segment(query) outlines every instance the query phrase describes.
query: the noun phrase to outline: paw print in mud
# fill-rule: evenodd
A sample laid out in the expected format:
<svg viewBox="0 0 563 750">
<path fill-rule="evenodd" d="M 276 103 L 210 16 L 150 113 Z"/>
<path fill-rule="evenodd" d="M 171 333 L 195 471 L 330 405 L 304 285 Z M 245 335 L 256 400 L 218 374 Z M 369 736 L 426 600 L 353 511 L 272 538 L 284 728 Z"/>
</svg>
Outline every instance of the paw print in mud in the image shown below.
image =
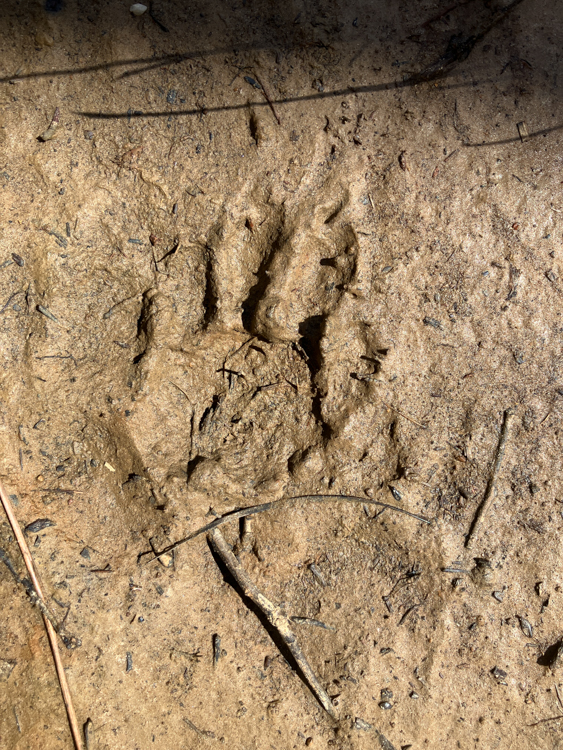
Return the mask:
<svg viewBox="0 0 563 750">
<path fill-rule="evenodd" d="M 167 278 L 148 296 L 139 329 L 144 337 L 137 369 L 138 394 L 135 414 L 129 422 L 143 460 L 161 485 L 183 486 L 194 492 L 252 496 L 266 493 L 281 494 L 291 477 L 316 484 L 326 479 L 328 457 L 359 404 L 349 395 L 359 392 L 365 402 L 366 384 L 351 377 L 362 357 L 367 358 L 378 349 L 370 326 L 361 320 L 362 288 L 367 286 L 369 262 L 354 227 L 354 203 L 359 202 L 348 188 L 330 181 L 316 189 L 304 188 L 279 206 L 247 197 L 235 205 L 224 208 L 189 257 L 193 273 L 184 290 L 173 281 L 188 261 L 176 252 L 167 267 Z M 188 298 L 191 302 L 192 329 L 180 331 L 178 320 Z"/>
</svg>

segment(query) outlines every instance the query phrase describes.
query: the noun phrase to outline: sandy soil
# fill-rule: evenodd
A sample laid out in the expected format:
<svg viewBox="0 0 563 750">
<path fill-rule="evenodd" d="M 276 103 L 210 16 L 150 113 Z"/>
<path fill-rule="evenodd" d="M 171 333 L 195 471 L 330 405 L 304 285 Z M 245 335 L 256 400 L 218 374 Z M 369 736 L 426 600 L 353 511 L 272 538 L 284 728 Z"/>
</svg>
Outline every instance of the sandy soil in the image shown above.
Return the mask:
<svg viewBox="0 0 563 750">
<path fill-rule="evenodd" d="M 230 747 L 235 750 L 300 748 L 562 748 L 563 680 L 557 655 L 563 612 L 561 443 L 563 394 L 562 363 L 562 12 L 555 2 L 525 0 L 438 80 L 408 80 L 479 31 L 501 7 L 493 2 L 385 2 L 327 0 L 154 2 L 151 15 L 131 16 L 129 2 L 70 0 L 35 3 L 7 0 L 1 5 L 0 224 L 0 475 L 23 527 L 44 518 L 52 524 L 27 534 L 50 606 L 82 644 L 62 654 L 81 725 L 91 719 L 90 750 Z M 41 617 L 4 565 L 0 571 L 0 745 L 6 749 L 69 748 L 72 744 Z M 290 615 L 318 620 L 331 629 L 295 623 L 295 635 L 339 714 L 335 721 L 323 710 L 220 568 L 203 535 L 152 564 L 149 555 L 232 509 L 306 493 L 353 495 L 402 506 L 432 523 L 365 505 L 298 503 L 222 529 L 257 587 Z M 493 478 L 492 501 L 468 548 L 466 534 Z M 0 548 L 24 571 L 7 522 L 1 521 Z M 511 410 L 502 464 L 492 478 L 503 418 Z M 57 107 L 61 115 L 53 137 L 41 141 Z"/>
</svg>

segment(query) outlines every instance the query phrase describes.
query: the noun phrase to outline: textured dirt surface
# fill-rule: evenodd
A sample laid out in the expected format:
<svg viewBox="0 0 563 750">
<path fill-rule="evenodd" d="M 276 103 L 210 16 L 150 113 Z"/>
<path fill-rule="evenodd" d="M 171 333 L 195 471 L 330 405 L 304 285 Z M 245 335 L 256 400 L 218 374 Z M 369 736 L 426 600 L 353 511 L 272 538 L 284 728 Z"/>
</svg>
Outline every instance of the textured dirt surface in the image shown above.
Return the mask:
<svg viewBox="0 0 563 750">
<path fill-rule="evenodd" d="M 0 150 L 0 475 L 23 527 L 42 518 L 54 524 L 27 534 L 50 606 L 82 644 L 62 654 L 81 725 L 91 718 L 90 750 L 229 747 L 235 750 L 300 748 L 562 748 L 563 680 L 557 646 L 563 636 L 561 433 L 562 405 L 562 49 L 561 8 L 545 0 L 525 0 L 438 80 L 407 80 L 480 31 L 501 7 L 493 3 L 287 1 L 157 2 L 139 19 L 129 13 L 129 2 L 19 2 L 2 3 Z M 0 570 L 0 743 L 3 748 L 70 748 L 71 740 L 40 614 L 4 566 Z M 331 629 L 295 623 L 295 634 L 340 716 L 332 721 L 281 655 L 266 629 L 225 578 L 203 536 L 152 564 L 148 556 L 229 510 L 305 493 L 348 494 L 399 505 L 433 523 L 358 504 L 296 504 L 222 529 L 257 586 L 290 615 L 319 620 Z M 504 412 L 514 410 L 491 504 L 469 550 L 465 538 L 490 481 Z M 1 521 L 0 546 L 23 571 L 7 522 Z M 61 116 L 53 138 L 40 141 L 57 107 Z"/>
</svg>

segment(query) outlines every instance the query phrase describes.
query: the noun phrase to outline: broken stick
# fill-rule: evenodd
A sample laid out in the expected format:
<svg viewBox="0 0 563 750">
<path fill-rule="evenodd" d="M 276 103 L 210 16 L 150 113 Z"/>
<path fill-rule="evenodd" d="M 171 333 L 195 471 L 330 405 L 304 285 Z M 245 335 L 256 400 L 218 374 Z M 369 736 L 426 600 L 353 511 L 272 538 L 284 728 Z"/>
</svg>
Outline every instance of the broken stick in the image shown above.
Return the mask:
<svg viewBox="0 0 563 750">
<path fill-rule="evenodd" d="M 504 455 L 509 430 L 509 426 L 513 416 L 511 410 L 506 410 L 503 415 L 503 421 L 501 427 L 499 440 L 491 472 L 483 500 L 476 513 L 465 542 L 465 547 L 470 548 L 473 546 L 476 534 L 489 507 L 494 497 L 496 480 Z"/>
<path fill-rule="evenodd" d="M 298 644 L 290 626 L 290 620 L 280 607 L 275 605 L 259 591 L 235 556 L 219 530 L 215 528 L 208 535 L 208 540 L 239 586 L 243 594 L 255 604 L 265 616 L 276 631 L 292 655 L 305 681 L 319 702 L 331 717 L 337 718 L 335 711 L 330 698 L 318 680 Z"/>
</svg>

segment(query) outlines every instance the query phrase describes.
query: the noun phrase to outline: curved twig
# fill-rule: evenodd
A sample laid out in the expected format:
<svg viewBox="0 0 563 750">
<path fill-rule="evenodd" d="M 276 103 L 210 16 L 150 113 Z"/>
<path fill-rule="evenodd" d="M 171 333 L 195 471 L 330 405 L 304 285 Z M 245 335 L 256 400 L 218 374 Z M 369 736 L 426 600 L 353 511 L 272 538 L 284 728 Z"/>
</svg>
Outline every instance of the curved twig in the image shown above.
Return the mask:
<svg viewBox="0 0 563 750">
<path fill-rule="evenodd" d="M 178 547 L 202 534 L 207 533 L 229 521 L 276 509 L 284 505 L 291 505 L 299 501 L 318 502 L 330 502 L 339 501 L 359 503 L 373 505 L 394 511 L 409 516 L 427 524 L 432 523 L 429 519 L 396 506 L 367 498 L 343 495 L 304 495 L 300 496 L 289 497 L 267 503 L 260 504 L 230 512 L 217 518 L 211 522 L 165 548 L 147 562 L 151 562 L 172 551 Z"/>
</svg>

